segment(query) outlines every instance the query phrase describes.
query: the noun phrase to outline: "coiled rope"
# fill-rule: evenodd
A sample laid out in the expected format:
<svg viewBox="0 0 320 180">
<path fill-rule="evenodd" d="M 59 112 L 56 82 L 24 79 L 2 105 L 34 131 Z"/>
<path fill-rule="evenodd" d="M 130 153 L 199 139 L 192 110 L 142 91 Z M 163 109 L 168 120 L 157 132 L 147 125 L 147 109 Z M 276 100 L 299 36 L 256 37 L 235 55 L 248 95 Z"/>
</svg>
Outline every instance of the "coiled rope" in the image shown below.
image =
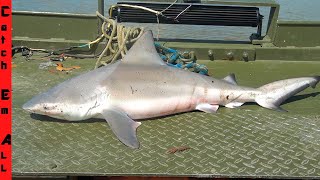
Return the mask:
<svg viewBox="0 0 320 180">
<path fill-rule="evenodd" d="M 126 27 L 122 25 L 117 23 L 115 20 L 108 18 L 105 17 L 98 12 L 96 12 L 97 16 L 103 20 L 104 21 L 101 27 L 101 29 L 102 35 L 97 39 L 96 40 L 89 43 L 91 45 L 95 43 L 100 42 L 104 37 L 107 41 L 107 42 L 106 46 L 98 58 L 97 62 L 96 60 L 95 68 L 99 67 L 101 64 L 105 65 L 110 63 L 114 63 L 118 58 L 119 56 L 124 57 L 128 50 L 128 45 L 131 44 L 131 45 L 143 34 L 144 28 L 142 27 Z M 105 56 L 108 51 L 109 55 L 105 61 L 101 61 L 104 56 Z"/>
<path fill-rule="evenodd" d="M 188 70 L 194 72 L 205 75 L 208 75 L 208 69 L 205 65 L 196 63 L 197 59 L 194 51 L 189 51 L 191 52 L 186 51 L 182 53 L 174 49 L 170 48 L 164 46 L 159 43 L 155 43 L 155 46 L 160 56 L 163 60 L 167 62 L 168 65 L 176 68 Z"/>
</svg>

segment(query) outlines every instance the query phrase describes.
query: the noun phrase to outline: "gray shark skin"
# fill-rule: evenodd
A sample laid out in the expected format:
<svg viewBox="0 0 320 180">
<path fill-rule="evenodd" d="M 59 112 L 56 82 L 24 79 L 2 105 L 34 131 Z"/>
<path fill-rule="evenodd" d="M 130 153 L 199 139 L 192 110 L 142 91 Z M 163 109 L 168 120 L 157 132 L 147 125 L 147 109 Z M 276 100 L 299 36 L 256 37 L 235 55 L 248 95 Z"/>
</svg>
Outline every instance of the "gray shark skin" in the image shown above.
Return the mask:
<svg viewBox="0 0 320 180">
<path fill-rule="evenodd" d="M 72 121 L 78 121 L 93 118 L 102 118 L 106 120 L 114 133 L 122 143 L 132 148 L 138 148 L 139 144 L 136 133 L 136 129 L 141 123 L 135 120 L 162 116 L 195 110 L 199 110 L 209 113 L 215 113 L 220 105 L 230 108 L 238 107 L 247 102 L 255 102 L 265 108 L 283 111 L 279 106 L 283 101 L 310 86 L 314 88 L 320 79 L 320 76 L 296 78 L 278 81 L 265 85 L 259 88 L 254 88 L 238 86 L 234 75 L 232 74 L 223 79 L 218 79 L 167 66 L 158 55 L 155 48 L 152 33 L 148 30 L 133 46 L 123 60 L 113 64 L 100 68 L 94 70 L 65 81 L 46 92 L 36 96 L 22 106 L 24 109 L 30 112 L 49 116 L 60 119 Z"/>
</svg>

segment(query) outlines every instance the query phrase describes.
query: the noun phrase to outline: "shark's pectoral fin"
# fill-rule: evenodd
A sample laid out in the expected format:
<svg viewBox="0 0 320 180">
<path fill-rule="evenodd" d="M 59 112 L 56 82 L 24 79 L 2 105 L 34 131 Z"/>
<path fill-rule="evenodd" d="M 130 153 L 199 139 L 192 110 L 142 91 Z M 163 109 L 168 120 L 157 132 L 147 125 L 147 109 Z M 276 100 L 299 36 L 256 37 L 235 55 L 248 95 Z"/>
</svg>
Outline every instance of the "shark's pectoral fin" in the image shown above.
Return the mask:
<svg viewBox="0 0 320 180">
<path fill-rule="evenodd" d="M 141 123 L 133 120 L 125 113 L 121 111 L 117 110 L 113 110 L 107 109 L 109 110 L 105 110 L 101 113 L 108 123 L 114 133 L 122 143 L 132 148 L 139 148 L 139 142 L 136 135 L 136 130 L 137 128 Z"/>
<path fill-rule="evenodd" d="M 196 110 L 198 110 L 208 113 L 216 113 L 217 109 L 218 111 L 219 105 L 214 105 L 203 103 L 204 104 L 199 104 L 196 106 Z"/>
</svg>

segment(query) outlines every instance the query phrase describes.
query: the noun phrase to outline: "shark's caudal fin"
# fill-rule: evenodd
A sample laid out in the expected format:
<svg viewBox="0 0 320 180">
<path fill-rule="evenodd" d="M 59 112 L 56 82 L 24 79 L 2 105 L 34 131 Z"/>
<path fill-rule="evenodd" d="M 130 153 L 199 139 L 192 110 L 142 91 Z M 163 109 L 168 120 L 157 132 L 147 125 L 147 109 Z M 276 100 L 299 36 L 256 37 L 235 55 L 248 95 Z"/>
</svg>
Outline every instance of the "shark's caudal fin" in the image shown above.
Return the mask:
<svg viewBox="0 0 320 180">
<path fill-rule="evenodd" d="M 310 86 L 314 88 L 315 88 L 316 84 L 320 81 L 320 76 L 316 76 L 312 77 L 308 77 L 296 78 L 284 80 L 282 80 L 267 84 L 257 89 L 261 91 L 261 94 L 256 97 L 255 100 L 260 106 L 270 109 L 281 111 L 286 111 L 279 107 L 280 104 L 290 97 L 302 91 L 308 87 Z"/>
</svg>

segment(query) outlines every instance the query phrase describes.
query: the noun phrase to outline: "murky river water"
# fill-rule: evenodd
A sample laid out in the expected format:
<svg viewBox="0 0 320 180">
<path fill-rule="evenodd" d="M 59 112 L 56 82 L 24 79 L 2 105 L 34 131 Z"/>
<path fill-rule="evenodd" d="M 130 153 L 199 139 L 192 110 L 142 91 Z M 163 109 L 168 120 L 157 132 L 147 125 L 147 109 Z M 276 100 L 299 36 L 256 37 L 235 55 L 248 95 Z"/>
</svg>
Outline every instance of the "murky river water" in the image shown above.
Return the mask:
<svg viewBox="0 0 320 180">
<path fill-rule="evenodd" d="M 209 39 L 222 40 L 247 40 L 251 33 L 257 32 L 255 28 L 240 27 L 228 27 L 206 26 L 178 25 L 165 25 L 160 25 L 160 37 L 163 38 L 190 39 L 201 39 L 205 40 Z M 13 10 L 34 11 L 62 12 L 71 13 L 79 13 L 94 14 L 97 8 L 97 0 L 26 0 L 13 0 Z M 280 5 L 280 20 L 297 20 L 320 21 L 320 0 L 276 0 Z M 264 24 L 266 24 L 269 10 L 265 8 L 261 8 L 261 14 L 265 16 Z M 115 4 L 117 0 L 105 0 L 106 8 L 107 10 L 110 4 Z M 149 24 L 142 24 L 145 26 L 155 31 L 156 33 L 157 26 Z"/>
</svg>

